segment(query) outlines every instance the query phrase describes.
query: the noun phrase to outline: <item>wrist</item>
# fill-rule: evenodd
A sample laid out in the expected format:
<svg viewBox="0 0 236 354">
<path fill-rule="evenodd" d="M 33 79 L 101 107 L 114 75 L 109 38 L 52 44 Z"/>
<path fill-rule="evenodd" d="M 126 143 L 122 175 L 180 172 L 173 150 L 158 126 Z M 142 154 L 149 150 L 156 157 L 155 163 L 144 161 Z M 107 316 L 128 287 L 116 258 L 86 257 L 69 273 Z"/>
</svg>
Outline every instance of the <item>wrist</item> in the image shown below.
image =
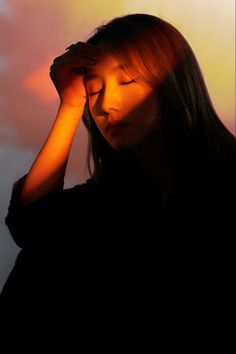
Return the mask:
<svg viewBox="0 0 236 354">
<path fill-rule="evenodd" d="M 76 106 L 72 106 L 61 102 L 58 109 L 58 112 L 61 116 L 61 114 L 66 115 L 74 116 L 75 117 L 82 118 L 82 117 L 84 110 L 85 106 L 85 102 L 80 105 Z"/>
</svg>

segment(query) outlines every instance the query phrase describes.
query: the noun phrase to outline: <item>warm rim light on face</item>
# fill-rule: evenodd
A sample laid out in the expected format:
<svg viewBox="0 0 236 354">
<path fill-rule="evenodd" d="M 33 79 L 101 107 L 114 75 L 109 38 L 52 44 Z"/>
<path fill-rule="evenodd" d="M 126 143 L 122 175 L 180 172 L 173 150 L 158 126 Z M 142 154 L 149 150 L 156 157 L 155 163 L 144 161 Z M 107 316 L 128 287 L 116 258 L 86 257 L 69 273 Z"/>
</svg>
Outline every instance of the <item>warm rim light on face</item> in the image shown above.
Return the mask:
<svg viewBox="0 0 236 354">
<path fill-rule="evenodd" d="M 145 140 L 158 125 L 157 112 L 157 98 L 155 90 L 149 85 L 138 82 L 130 77 L 122 64 L 112 57 L 107 55 L 95 67 L 88 71 L 85 77 L 85 82 L 88 98 L 88 103 L 90 112 L 99 130 L 105 139 L 113 148 L 117 149 L 132 148 Z"/>
</svg>

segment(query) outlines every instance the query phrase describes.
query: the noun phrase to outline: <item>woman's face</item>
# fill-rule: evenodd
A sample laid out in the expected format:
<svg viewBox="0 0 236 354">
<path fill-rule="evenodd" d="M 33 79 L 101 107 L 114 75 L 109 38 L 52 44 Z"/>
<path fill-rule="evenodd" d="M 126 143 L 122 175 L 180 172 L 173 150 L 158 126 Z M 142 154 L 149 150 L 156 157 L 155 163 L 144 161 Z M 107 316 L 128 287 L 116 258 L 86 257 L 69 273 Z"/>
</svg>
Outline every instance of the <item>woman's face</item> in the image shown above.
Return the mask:
<svg viewBox="0 0 236 354">
<path fill-rule="evenodd" d="M 157 101 L 157 95 L 152 87 L 142 82 L 138 78 L 133 81 L 117 60 L 108 55 L 104 55 L 100 61 L 93 67 L 88 70 L 85 79 L 85 84 L 87 93 L 89 110 L 98 128 L 105 139 L 113 148 L 118 150 L 135 148 L 149 139 L 153 132 L 158 129 L 160 122 Z"/>
</svg>

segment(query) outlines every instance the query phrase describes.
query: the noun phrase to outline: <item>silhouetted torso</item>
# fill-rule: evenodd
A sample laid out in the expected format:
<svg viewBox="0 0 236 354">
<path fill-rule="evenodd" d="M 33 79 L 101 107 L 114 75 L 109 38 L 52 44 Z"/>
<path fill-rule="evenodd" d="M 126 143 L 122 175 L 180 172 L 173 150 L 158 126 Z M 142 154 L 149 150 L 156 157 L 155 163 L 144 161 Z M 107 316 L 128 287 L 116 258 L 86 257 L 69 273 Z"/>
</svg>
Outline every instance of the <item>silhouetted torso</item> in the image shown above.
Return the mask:
<svg viewBox="0 0 236 354">
<path fill-rule="evenodd" d="M 214 348 L 230 348 L 233 295 L 230 282 L 232 261 L 230 249 L 231 235 L 231 214 L 229 188 L 221 186 L 209 176 L 207 184 L 183 178 L 165 206 L 161 204 L 157 185 L 142 173 L 135 172 L 122 179 L 118 178 L 112 182 L 96 185 L 90 180 L 85 184 L 65 190 L 61 189 L 24 208 L 17 204 L 17 199 L 23 180 L 20 181 L 14 193 L 7 219 L 8 226 L 15 241 L 22 249 L 1 295 L 1 320 L 5 339 L 9 338 L 9 352 L 28 353 L 56 352 L 60 349 L 68 353 L 89 352 L 110 351 L 120 353 L 122 349 L 129 353 L 136 348 L 146 353 L 149 349 L 183 353 L 184 349 L 192 353 Z M 217 184 L 219 189 L 214 193 Z M 228 327 L 221 324 L 226 322 Z"/>
</svg>

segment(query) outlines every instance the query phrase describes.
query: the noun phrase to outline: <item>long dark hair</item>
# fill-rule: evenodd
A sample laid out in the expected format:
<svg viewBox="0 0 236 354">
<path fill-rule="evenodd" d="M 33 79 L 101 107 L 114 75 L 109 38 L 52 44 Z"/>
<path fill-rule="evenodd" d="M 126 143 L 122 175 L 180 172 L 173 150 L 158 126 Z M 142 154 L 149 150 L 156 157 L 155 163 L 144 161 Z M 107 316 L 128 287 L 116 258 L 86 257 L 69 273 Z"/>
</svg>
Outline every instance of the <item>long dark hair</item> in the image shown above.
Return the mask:
<svg viewBox="0 0 236 354">
<path fill-rule="evenodd" d="M 197 60 L 189 44 L 178 30 L 166 21 L 155 16 L 146 14 L 133 14 L 115 18 L 109 22 L 97 27 L 87 42 L 95 45 L 101 42 L 105 45 L 107 52 L 129 68 L 129 74 L 133 77 L 138 76 L 155 88 L 159 99 L 163 129 L 172 163 L 177 167 L 186 164 L 186 160 L 191 161 L 193 165 L 197 161 L 210 158 L 216 161 L 223 161 L 231 158 L 235 159 L 236 150 L 235 137 L 225 127 L 216 113 L 210 98 Z M 82 119 L 88 131 L 89 141 L 87 160 L 88 166 L 91 174 L 91 160 L 95 166 L 93 176 L 97 178 L 103 175 L 105 171 L 114 167 L 114 163 L 129 152 L 119 152 L 113 149 L 105 140 L 97 128 L 87 106 Z"/>
</svg>

